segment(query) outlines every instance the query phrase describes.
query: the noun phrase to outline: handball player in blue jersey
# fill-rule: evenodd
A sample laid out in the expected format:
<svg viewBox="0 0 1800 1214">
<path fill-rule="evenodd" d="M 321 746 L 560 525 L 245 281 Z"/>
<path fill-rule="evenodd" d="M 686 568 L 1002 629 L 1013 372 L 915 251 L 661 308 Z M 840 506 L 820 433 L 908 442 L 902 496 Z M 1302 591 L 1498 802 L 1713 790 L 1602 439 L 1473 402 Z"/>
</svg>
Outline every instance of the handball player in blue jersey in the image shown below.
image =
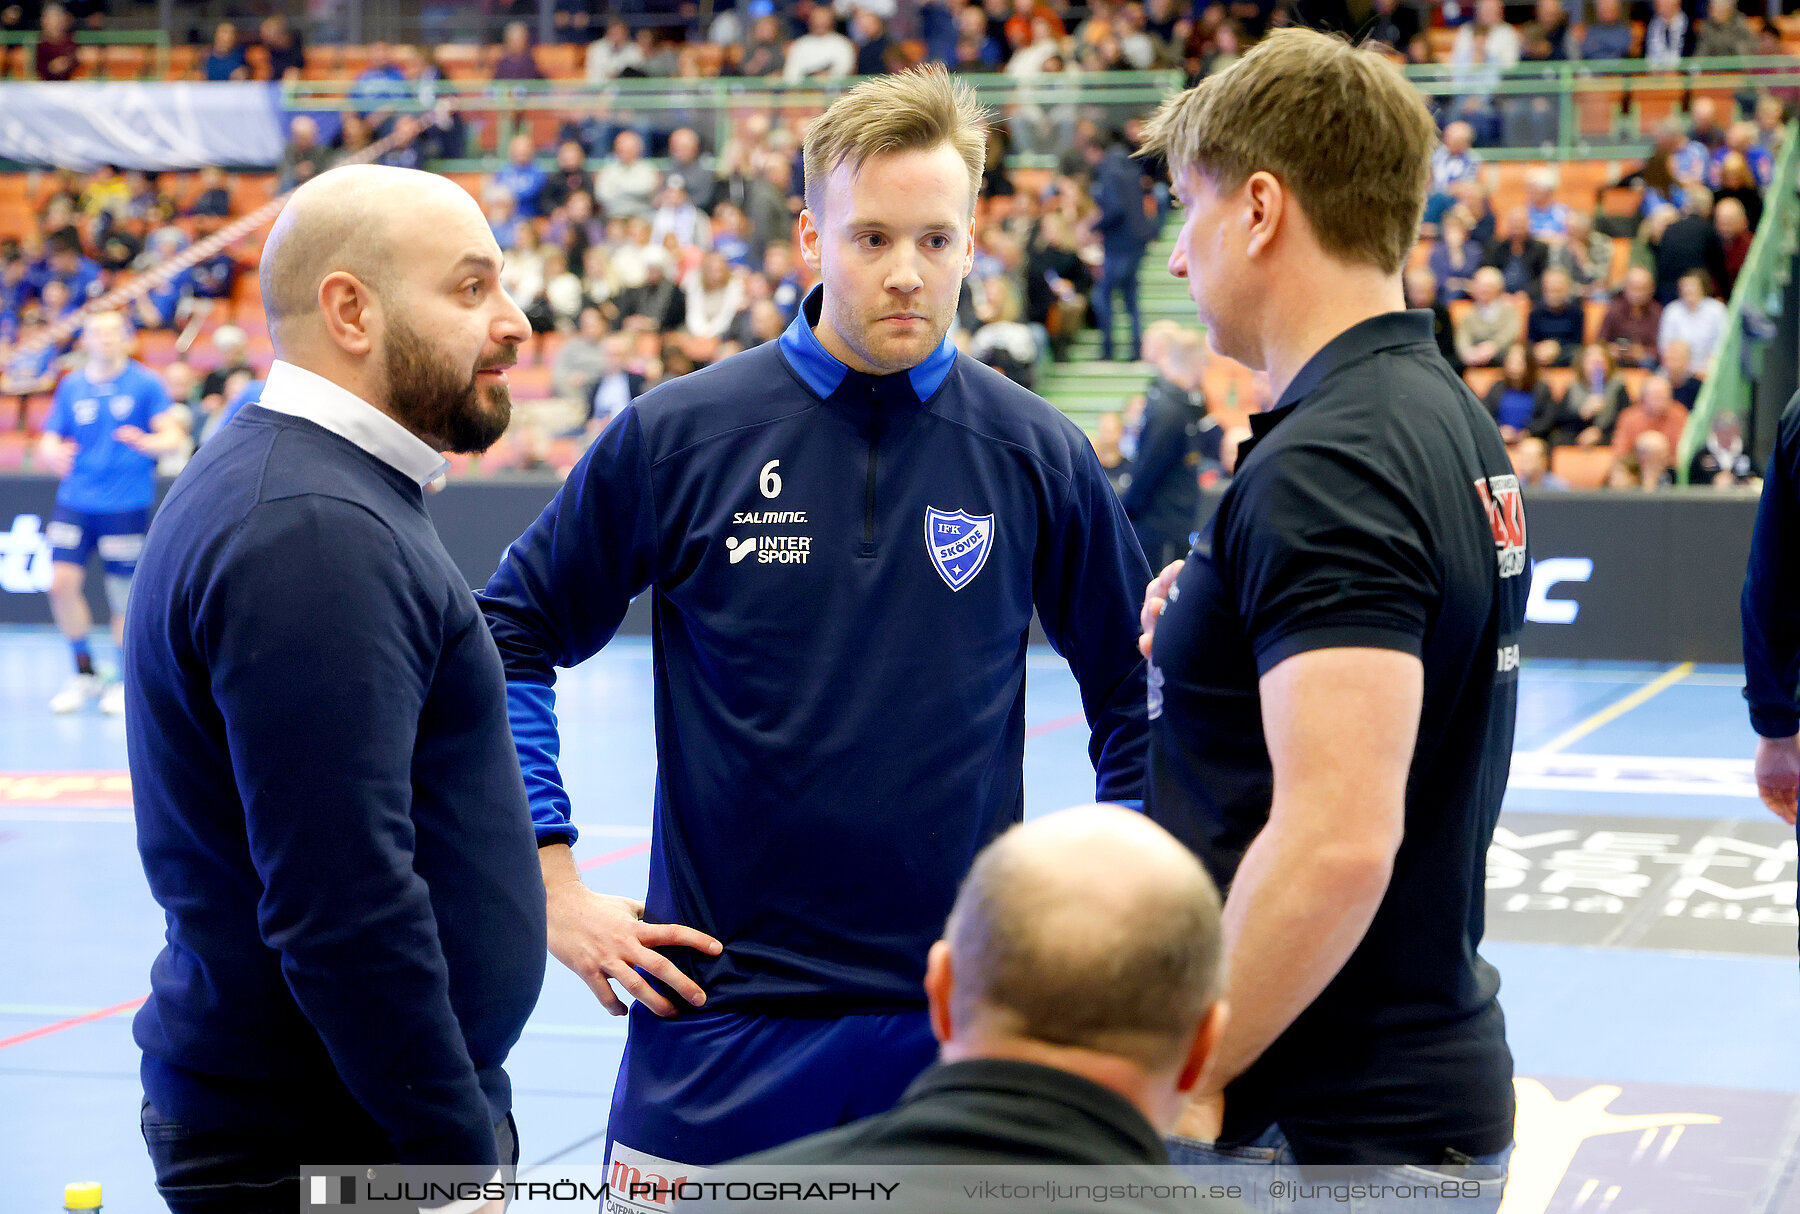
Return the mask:
<svg viewBox="0 0 1800 1214">
<path fill-rule="evenodd" d="M 101 710 L 112 716 L 124 712 L 123 689 L 118 681 L 105 682 L 94 666 L 88 635 L 93 622 L 85 594 L 86 567 L 96 551 L 102 563 L 113 638 L 122 647 L 125 605 L 154 500 L 156 460 L 184 445 L 187 431 L 159 378 L 127 355 L 132 332 L 121 314 L 105 311 L 87 319 L 82 340 L 88 361 L 58 384 L 38 453 L 38 466 L 61 476 L 54 514 L 46 532 L 54 553 L 50 602 L 55 621 L 71 645 L 76 672 L 50 702 L 54 713 L 76 712 L 98 698 Z"/>
<path fill-rule="evenodd" d="M 512 724 L 532 804 L 548 898 L 550 947 L 615 1015 L 626 1010 L 612 981 L 636 998 L 608 1129 L 615 1179 L 719 1162 L 887 1109 L 936 1055 L 922 988 L 926 957 L 976 851 L 1022 815 L 1026 651 L 1033 612 L 1078 679 L 1101 801 L 1140 798 L 1146 745 L 1144 667 L 1135 649 L 1137 604 L 1150 571 L 1087 437 L 1048 403 L 959 352 L 946 336 L 973 256 L 973 211 L 985 153 L 986 117 L 968 87 L 928 69 L 859 83 L 808 128 L 799 248 L 822 279 L 781 338 L 645 393 L 607 427 L 535 525 L 509 549 L 481 599 L 506 664 Z M 658 780 L 646 901 L 588 891 L 570 851 L 578 830 L 556 765 L 561 744 L 553 709 L 554 668 L 575 666 L 608 643 L 635 594 L 653 602 Z"/>
</svg>

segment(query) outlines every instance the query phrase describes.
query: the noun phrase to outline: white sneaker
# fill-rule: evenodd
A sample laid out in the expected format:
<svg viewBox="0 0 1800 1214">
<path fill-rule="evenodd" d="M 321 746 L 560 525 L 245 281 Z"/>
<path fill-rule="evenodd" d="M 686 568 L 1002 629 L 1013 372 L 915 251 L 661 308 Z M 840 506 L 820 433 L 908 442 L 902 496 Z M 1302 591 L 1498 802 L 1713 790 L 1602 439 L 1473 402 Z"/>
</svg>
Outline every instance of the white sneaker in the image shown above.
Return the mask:
<svg viewBox="0 0 1800 1214">
<path fill-rule="evenodd" d="M 106 683 L 99 697 L 99 709 L 104 715 L 115 716 L 123 715 L 125 708 L 125 695 L 122 681 L 116 679 Z"/>
<path fill-rule="evenodd" d="M 49 706 L 53 713 L 64 714 L 79 711 L 103 694 L 103 682 L 97 675 L 76 673 L 52 699 Z"/>
</svg>

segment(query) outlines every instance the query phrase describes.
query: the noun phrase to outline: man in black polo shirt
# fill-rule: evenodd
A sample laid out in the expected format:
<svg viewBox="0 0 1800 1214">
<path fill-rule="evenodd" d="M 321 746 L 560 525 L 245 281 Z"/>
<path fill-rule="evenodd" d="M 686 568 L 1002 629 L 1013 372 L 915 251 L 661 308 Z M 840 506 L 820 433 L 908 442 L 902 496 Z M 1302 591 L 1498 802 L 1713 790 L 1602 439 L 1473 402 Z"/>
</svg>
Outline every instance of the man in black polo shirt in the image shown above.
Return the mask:
<svg viewBox="0 0 1800 1214">
<path fill-rule="evenodd" d="M 1144 146 L 1167 154 L 1187 219 L 1169 266 L 1188 286 L 1216 351 L 1268 372 L 1278 401 L 1240 450 L 1236 478 L 1186 563 L 1168 567 L 1146 595 L 1153 758 L 1147 812 L 1195 849 L 1227 894 L 1230 1023 L 1176 1135 L 1176 1159 L 1440 1166 L 1476 1162 L 1484 1197 L 1455 1203 L 1461 1211 L 1497 1208 L 1513 1129 L 1512 1071 L 1493 968 L 1480 959 L 1485 859 L 1510 765 L 1519 648 L 1529 570 L 1521 495 L 1495 426 L 1438 354 L 1428 313 L 1405 311 L 1400 274 L 1425 202 L 1435 130 L 1418 94 L 1380 57 L 1311 31 L 1287 30 L 1270 37 L 1232 68 L 1168 102 L 1155 116 Z"/>
</svg>

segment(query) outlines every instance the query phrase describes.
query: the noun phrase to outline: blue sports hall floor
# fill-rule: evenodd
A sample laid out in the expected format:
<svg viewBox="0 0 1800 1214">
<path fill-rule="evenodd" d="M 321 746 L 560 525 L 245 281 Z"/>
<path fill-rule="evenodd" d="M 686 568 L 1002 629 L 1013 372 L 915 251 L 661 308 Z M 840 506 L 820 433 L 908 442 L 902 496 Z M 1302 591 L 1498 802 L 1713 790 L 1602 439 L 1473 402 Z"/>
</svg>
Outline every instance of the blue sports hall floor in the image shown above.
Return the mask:
<svg viewBox="0 0 1800 1214">
<path fill-rule="evenodd" d="M 1749 777 L 1750 736 L 1733 667 L 1527 662 L 1513 782 L 1490 859 L 1487 957 L 1497 965 L 1519 1079 L 1518 1146 L 1505 1214 L 1800 1214 L 1800 983 L 1796 982 L 1795 835 L 1758 804 Z M 0 628 L 0 1051 L 0 1153 L 18 1210 L 57 1209 L 65 1181 L 101 1180 L 108 1210 L 136 1214 L 159 1209 L 137 1125 L 140 1092 L 130 1023 L 164 930 L 135 852 L 122 722 L 90 713 L 53 718 L 44 705 L 68 673 L 68 650 L 50 628 Z M 595 888 L 643 894 L 654 760 L 650 720 L 651 656 L 647 642 L 623 638 L 559 684 L 567 777 L 584 833 L 577 854 Z M 524 1166 L 600 1164 L 609 1096 L 624 1036 L 581 983 L 553 961 L 537 1011 L 511 1061 Z M 1028 686 L 1027 813 L 1092 799 L 1077 689 L 1062 662 L 1046 649 L 1032 653 Z"/>
</svg>

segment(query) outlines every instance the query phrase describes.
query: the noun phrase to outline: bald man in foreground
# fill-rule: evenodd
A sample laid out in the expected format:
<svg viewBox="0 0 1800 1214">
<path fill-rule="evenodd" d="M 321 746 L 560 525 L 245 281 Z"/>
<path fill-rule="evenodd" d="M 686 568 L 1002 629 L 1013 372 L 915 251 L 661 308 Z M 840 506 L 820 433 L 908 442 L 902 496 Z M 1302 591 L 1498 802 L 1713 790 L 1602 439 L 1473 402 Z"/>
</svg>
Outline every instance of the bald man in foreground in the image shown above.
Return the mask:
<svg viewBox="0 0 1800 1214">
<path fill-rule="evenodd" d="M 744 1159 L 742 1165 L 903 1164 L 1167 1164 L 1161 1134 L 1172 1128 L 1223 1027 L 1227 1010 L 1217 994 L 1221 934 L 1219 894 L 1194 855 L 1158 825 L 1119 806 L 1097 805 L 1065 810 L 1010 829 L 980 853 L 960 889 L 942 939 L 929 952 L 925 983 L 931 1026 L 940 1043 L 940 1063 L 918 1077 L 894 1110 Z"/>
<path fill-rule="evenodd" d="M 301 1164 L 457 1165 L 463 1178 L 485 1181 L 517 1159 L 504 1061 L 537 999 L 545 958 L 544 896 L 522 778 L 508 729 L 501 662 L 466 583 L 448 557 L 424 508 L 423 487 L 446 467 L 440 451 L 480 452 L 502 433 L 511 414 L 505 375 L 529 326 L 498 285 L 501 256 L 478 206 L 448 179 L 410 170 L 360 165 L 329 171 L 299 188 L 276 222 L 263 253 L 261 284 L 276 356 L 259 404 L 246 407 L 183 471 L 149 531 L 129 609 L 125 666 L 127 735 L 142 862 L 169 929 L 133 1033 L 143 1052 L 143 1128 L 162 1197 L 176 1214 L 297 1210 Z"/>
</svg>

